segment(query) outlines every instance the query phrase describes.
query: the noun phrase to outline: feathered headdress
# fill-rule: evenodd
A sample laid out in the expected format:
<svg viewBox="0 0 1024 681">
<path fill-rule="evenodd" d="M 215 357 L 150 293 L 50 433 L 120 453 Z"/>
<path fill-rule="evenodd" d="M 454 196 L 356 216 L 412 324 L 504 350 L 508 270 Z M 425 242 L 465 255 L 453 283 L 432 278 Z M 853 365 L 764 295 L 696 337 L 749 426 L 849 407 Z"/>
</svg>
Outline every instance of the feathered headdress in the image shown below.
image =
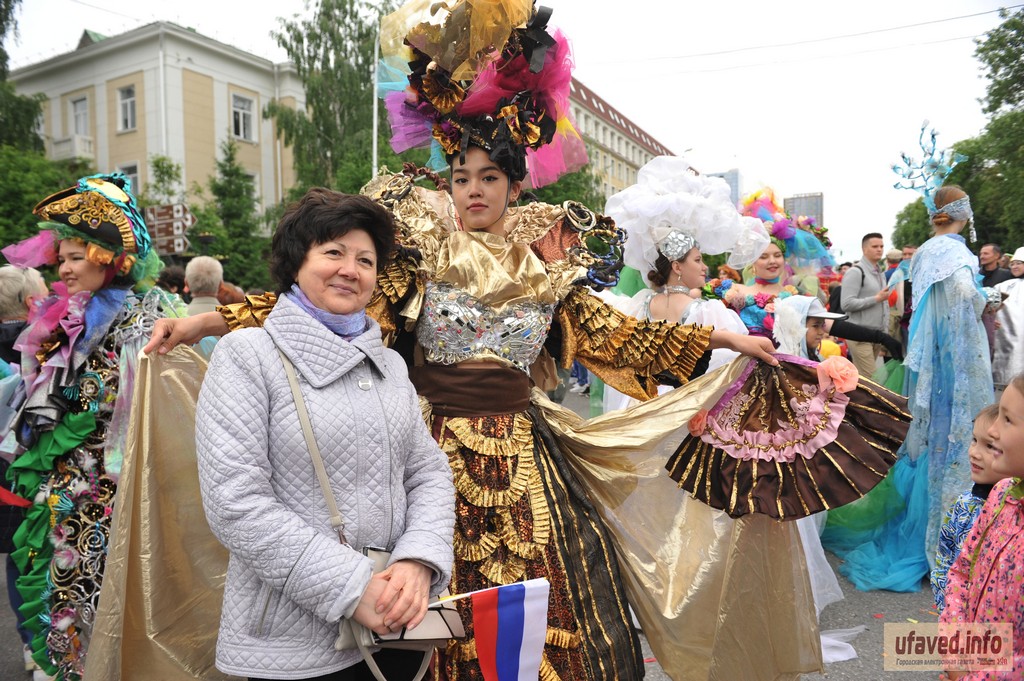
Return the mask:
<svg viewBox="0 0 1024 681">
<path fill-rule="evenodd" d="M 570 116 L 569 97 L 573 62 L 569 43 L 560 31 L 548 32 L 546 24 L 551 11 L 544 7 L 534 11 L 532 0 L 509 0 L 436 2 L 413 0 L 381 21 L 382 60 L 378 71 L 378 95 L 385 99 L 392 130 L 391 146 L 398 154 L 412 148 L 431 147 L 430 167 L 439 170 L 447 166 L 446 157 L 464 153 L 470 145 L 489 151 L 490 157 L 516 181 L 529 174 L 532 187 L 547 185 L 563 174 L 581 168 L 587 161 L 586 150 Z"/>
<path fill-rule="evenodd" d="M 770 242 L 760 220 L 740 215 L 731 201 L 729 187 L 722 178 L 698 174 L 685 158 L 661 156 L 650 161 L 639 170 L 636 184 L 612 196 L 607 202 L 606 212 L 627 234 L 624 256 L 624 263 L 640 271 L 645 280 L 660 254 L 672 261 L 677 260 L 695 247 L 708 254 L 730 253 L 729 264 L 740 269 L 755 260 Z"/>
<path fill-rule="evenodd" d="M 817 268 L 834 265 L 834 261 L 828 250 L 831 246 L 826 228 L 818 226 L 813 218 L 804 216 L 792 217 L 777 203 L 772 188 L 763 187 L 755 192 L 743 198 L 741 202 L 741 211 L 743 215 L 754 217 L 764 222 L 773 243 L 777 245 L 791 264 L 798 267 L 812 266 Z"/>
</svg>

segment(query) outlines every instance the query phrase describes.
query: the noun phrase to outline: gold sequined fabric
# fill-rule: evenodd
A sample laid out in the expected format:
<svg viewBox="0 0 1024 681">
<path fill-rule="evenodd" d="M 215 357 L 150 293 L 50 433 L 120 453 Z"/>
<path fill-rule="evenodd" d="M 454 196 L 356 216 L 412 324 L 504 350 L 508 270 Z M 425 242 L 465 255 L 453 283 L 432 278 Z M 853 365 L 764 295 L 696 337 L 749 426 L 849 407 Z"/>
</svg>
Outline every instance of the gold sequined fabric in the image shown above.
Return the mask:
<svg viewBox="0 0 1024 681">
<path fill-rule="evenodd" d="M 716 427 L 706 424 L 698 435 L 688 435 L 667 462 L 667 470 L 680 487 L 706 503 L 735 517 L 756 512 L 789 521 L 856 501 L 881 481 L 896 461 L 896 453 L 905 438 L 911 420 L 905 398 L 863 378 L 855 391 L 836 394 L 835 386 L 819 390 L 817 371 L 814 367 L 783 361 L 778 368 L 759 363 L 716 407 Z M 831 428 L 837 431 L 829 443 L 808 456 L 797 452 L 790 462 L 780 456 L 806 443 L 812 443 L 821 431 Z M 739 458 L 722 447 L 733 448 L 740 439 L 748 444 L 743 452 L 756 447 L 766 458 Z"/>
<path fill-rule="evenodd" d="M 546 641 L 540 677 L 553 680 L 587 679 L 624 680 L 642 678 L 643 670 L 638 640 L 632 627 L 610 540 L 593 508 L 575 495 L 575 483 L 566 479 L 566 470 L 550 435 L 545 438 L 535 412 L 525 412 L 468 418 L 433 416 L 431 423 L 436 440 L 448 455 L 456 489 L 455 565 L 452 578 L 452 592 L 463 592 L 545 576 L 551 584 Z M 445 656 L 445 672 L 449 681 L 483 681 L 478 664 L 469 602 L 459 601 L 467 631 L 467 639 L 450 643 Z"/>
<path fill-rule="evenodd" d="M 562 365 L 568 367 L 575 358 L 609 385 L 625 394 L 643 401 L 657 395 L 658 383 L 650 377 L 668 371 L 681 382 L 687 382 L 697 362 L 708 347 L 713 328 L 681 325 L 659 321 L 642 321 L 625 315 L 582 288 L 575 288 L 563 302 L 557 313 L 563 330 Z"/>
</svg>

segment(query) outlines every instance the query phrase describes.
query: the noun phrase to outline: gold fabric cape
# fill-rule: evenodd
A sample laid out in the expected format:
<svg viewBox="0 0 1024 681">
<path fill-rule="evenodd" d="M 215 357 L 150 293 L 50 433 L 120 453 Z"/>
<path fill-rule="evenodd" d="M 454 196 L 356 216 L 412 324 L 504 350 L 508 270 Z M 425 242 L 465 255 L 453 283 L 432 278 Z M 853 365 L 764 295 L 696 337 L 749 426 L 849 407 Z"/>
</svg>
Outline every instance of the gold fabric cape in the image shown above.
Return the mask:
<svg viewBox="0 0 1024 681">
<path fill-rule="evenodd" d="M 612 533 L 629 599 L 662 668 L 676 681 L 779 681 L 822 670 L 819 632 L 808 573 L 796 524 L 757 515 L 736 520 L 693 499 L 669 478 L 664 464 L 688 432 L 688 421 L 698 410 L 714 404 L 729 385 L 738 378 L 748 360 L 742 359 L 648 402 L 585 421 L 534 390 L 532 401 L 541 409 L 568 460 Z"/>
<path fill-rule="evenodd" d="M 102 591 L 86 664 L 85 681 L 145 681 L 224 680 L 235 679 L 215 670 L 214 657 L 228 555 L 209 529 L 200 496 L 195 448 L 195 407 L 207 363 L 192 350 L 180 346 L 164 356 L 140 356 L 124 462 L 118 489 Z"/>
</svg>

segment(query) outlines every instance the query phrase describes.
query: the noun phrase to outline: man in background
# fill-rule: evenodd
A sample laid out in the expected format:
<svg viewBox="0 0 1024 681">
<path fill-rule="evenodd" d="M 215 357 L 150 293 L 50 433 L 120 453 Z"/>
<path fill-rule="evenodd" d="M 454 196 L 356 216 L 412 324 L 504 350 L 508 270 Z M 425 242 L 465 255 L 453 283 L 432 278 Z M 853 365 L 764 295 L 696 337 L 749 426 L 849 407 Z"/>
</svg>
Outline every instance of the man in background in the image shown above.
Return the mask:
<svg viewBox="0 0 1024 681">
<path fill-rule="evenodd" d="M 891 249 L 886 254 L 886 268 L 884 274 L 887 284 L 903 259 L 903 252 L 899 249 Z"/>
<path fill-rule="evenodd" d="M 999 266 L 1003 254 L 1000 245 L 989 243 L 982 246 L 978 256 L 980 269 L 981 283 L 982 287 L 992 287 L 1014 278 L 1009 270 Z M 991 306 L 986 306 L 982 316 L 982 321 L 985 328 L 990 350 L 990 360 L 994 358 L 995 326 L 995 312 Z"/>
<path fill-rule="evenodd" d="M 849 322 L 886 333 L 888 325 L 888 290 L 885 277 L 880 265 L 884 252 L 884 239 L 880 233 L 868 233 L 862 239 L 862 259 L 847 270 L 843 277 L 841 289 L 841 302 L 842 312 L 848 315 Z M 877 368 L 877 357 L 881 347 L 871 342 L 859 341 L 848 341 L 850 359 L 857 367 L 862 376 L 871 377 Z"/>
<path fill-rule="evenodd" d="M 192 299 L 188 306 L 188 315 L 192 316 L 208 312 L 214 311 L 219 304 L 217 295 L 223 281 L 223 268 L 220 262 L 214 258 L 207 256 L 198 256 L 189 261 L 185 269 L 185 288 L 191 294 Z"/>
</svg>

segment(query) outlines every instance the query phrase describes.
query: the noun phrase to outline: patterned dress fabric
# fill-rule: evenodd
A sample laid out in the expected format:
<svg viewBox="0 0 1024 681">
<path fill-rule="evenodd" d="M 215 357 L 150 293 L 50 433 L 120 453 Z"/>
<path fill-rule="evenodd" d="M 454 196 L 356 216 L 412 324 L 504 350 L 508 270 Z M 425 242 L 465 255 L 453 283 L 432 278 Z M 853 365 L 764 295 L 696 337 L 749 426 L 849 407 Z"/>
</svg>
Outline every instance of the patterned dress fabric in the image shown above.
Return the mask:
<svg viewBox="0 0 1024 681">
<path fill-rule="evenodd" d="M 745 373 L 712 408 L 691 421 L 690 433 L 666 464 L 672 479 L 697 498 L 736 517 L 758 512 L 783 520 L 801 518 L 858 500 L 883 479 L 896 460 L 896 452 L 906 433 L 909 419 L 903 398 L 863 379 L 857 389 L 845 394 L 829 381 L 822 382 L 813 361 L 782 355 L 780 368 L 751 363 Z"/>
<path fill-rule="evenodd" d="M 1007 672 L 977 671 L 960 678 L 972 681 L 1006 681 L 1024 678 L 1024 509 L 1020 479 L 1005 479 L 994 487 L 962 549 L 949 571 L 946 593 L 946 606 L 940 617 L 940 623 L 1011 623 L 1013 630 L 1013 670 Z"/>
<path fill-rule="evenodd" d="M 945 607 L 945 593 L 949 570 L 958 555 L 986 501 L 992 485 L 974 485 L 971 490 L 963 492 L 945 514 L 940 532 L 938 548 L 935 564 L 930 573 L 930 582 L 937 608 L 941 612 Z"/>
</svg>

